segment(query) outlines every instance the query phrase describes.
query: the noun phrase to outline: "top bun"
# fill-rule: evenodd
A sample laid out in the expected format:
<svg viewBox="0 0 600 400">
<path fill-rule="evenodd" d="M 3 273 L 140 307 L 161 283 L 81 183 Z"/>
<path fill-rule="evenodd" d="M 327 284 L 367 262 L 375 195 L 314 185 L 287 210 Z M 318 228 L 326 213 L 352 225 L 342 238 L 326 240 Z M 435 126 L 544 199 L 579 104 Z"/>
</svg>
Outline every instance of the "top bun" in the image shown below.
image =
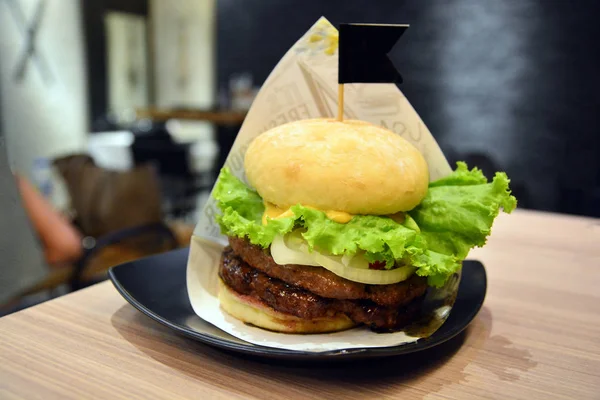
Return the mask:
<svg viewBox="0 0 600 400">
<path fill-rule="evenodd" d="M 284 209 L 297 204 L 314 207 L 324 211 L 341 211 L 357 215 L 384 215 L 411 210 L 420 203 L 426 194 L 429 181 L 428 166 L 423 156 L 412 144 L 391 131 L 364 121 L 348 120 L 341 122 L 329 119 L 312 119 L 292 122 L 274 128 L 261 134 L 252 141 L 245 155 L 245 170 L 249 182 L 264 200 Z"/>
</svg>

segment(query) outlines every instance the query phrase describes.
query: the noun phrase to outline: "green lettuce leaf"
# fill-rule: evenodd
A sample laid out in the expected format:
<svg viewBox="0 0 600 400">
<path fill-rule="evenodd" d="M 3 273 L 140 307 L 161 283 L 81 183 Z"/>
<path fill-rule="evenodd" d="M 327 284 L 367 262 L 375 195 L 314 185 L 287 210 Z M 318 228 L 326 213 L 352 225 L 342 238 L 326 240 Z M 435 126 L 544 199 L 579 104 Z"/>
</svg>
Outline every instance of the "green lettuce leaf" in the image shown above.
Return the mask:
<svg viewBox="0 0 600 400">
<path fill-rule="evenodd" d="M 508 214 L 516 208 L 517 199 L 510 194 L 509 185 L 510 181 L 505 173 L 498 171 L 490 184 L 477 167 L 469 171 L 466 164 L 458 161 L 456 171 L 447 177 L 431 183 L 427 194 L 421 204 L 411 211 L 410 215 L 414 219 L 427 243 L 428 249 L 442 254 L 452 255 L 461 260 L 465 258 L 471 248 L 483 246 L 491 231 L 493 222 L 501 208 Z"/>
<path fill-rule="evenodd" d="M 304 237 L 311 249 L 336 255 L 344 254 L 353 255 L 362 250 L 369 261 L 384 261 L 389 269 L 397 262 L 409 263 L 417 267 L 416 274 L 428 277 L 428 283 L 433 286 L 442 286 L 448 277 L 457 271 L 471 248 L 485 244 L 494 219 L 502 208 L 509 213 L 516 207 L 516 199 L 510 195 L 509 181 L 505 173 L 498 173 L 490 184 L 478 169 L 468 170 L 465 163 L 458 163 L 456 171 L 446 177 L 431 183 L 426 197 L 418 207 L 408 213 L 404 223 L 400 224 L 385 216 L 358 215 L 346 224 L 337 223 L 327 218 L 323 212 L 298 205 L 292 207 L 293 216 L 276 219 L 269 219 L 266 225 L 261 224 L 264 211 L 263 201 L 256 191 L 249 188 L 232 174 L 227 168 L 221 170 L 213 195 L 222 213 L 217 218 L 223 234 L 246 238 L 253 244 L 267 248 L 277 234 L 283 235 L 297 228 L 302 228 Z"/>
<path fill-rule="evenodd" d="M 267 225 L 262 225 L 262 216 L 265 210 L 262 198 L 253 190 L 249 188 L 231 173 L 227 168 L 223 168 L 220 173 L 212 195 L 215 199 L 222 214 L 216 217 L 223 234 L 239 237 L 246 237 L 251 243 L 265 248 L 270 245 L 277 234 L 284 234 L 289 232 L 294 228 L 295 218 L 291 217 L 287 218 L 271 219 Z"/>
</svg>

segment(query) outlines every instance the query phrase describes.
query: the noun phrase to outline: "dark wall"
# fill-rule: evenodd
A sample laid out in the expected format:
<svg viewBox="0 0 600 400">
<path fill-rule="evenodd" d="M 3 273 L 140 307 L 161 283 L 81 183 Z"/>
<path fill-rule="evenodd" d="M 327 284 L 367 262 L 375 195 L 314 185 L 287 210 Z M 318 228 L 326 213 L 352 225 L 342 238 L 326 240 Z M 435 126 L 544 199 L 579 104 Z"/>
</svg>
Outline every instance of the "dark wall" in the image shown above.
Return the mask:
<svg viewBox="0 0 600 400">
<path fill-rule="evenodd" d="M 410 27 L 391 54 L 405 81 L 401 88 L 435 136 L 449 158 L 481 160 L 480 154 L 491 160 L 491 167 L 506 170 L 512 178 L 522 205 L 529 208 L 600 216 L 600 164 L 596 156 L 600 153 L 599 127 L 600 47 L 599 1 L 527 0 L 484 1 L 480 0 L 383 0 L 373 1 L 331 0 L 218 0 L 217 58 L 219 87 L 226 87 L 229 77 L 234 73 L 251 72 L 259 85 L 287 50 L 322 14 L 335 24 L 348 22 L 410 23 Z"/>
<path fill-rule="evenodd" d="M 148 17 L 148 0 L 80 0 L 83 17 L 83 22 L 85 37 L 86 61 L 88 80 L 88 91 L 90 119 L 90 127 L 92 132 L 114 129 L 108 119 L 108 82 L 106 36 L 104 19 L 107 12 L 113 11 L 138 15 Z"/>
</svg>

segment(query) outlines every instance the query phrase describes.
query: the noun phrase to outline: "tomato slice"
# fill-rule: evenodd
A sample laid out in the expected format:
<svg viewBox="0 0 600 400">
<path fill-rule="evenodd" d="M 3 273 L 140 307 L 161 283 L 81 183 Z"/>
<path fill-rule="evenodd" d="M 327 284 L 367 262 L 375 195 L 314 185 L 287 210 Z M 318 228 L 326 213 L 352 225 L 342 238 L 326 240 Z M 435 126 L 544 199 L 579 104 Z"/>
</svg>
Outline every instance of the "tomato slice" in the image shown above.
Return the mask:
<svg viewBox="0 0 600 400">
<path fill-rule="evenodd" d="M 372 263 L 369 263 L 369 269 L 380 270 L 384 270 L 386 265 L 387 264 L 383 261 L 376 261 Z"/>
</svg>

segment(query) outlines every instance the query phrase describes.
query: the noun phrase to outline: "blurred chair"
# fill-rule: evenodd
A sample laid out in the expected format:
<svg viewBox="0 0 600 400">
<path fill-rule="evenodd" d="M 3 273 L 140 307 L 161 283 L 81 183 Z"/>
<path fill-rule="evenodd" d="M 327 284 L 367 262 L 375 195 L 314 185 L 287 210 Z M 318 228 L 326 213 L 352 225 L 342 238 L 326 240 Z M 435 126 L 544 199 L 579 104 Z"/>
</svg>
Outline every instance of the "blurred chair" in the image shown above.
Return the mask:
<svg viewBox="0 0 600 400">
<path fill-rule="evenodd" d="M 107 278 L 106 273 L 111 266 L 181 247 L 188 247 L 194 227 L 179 223 L 166 223 L 163 217 L 160 192 L 157 178 L 153 166 L 140 166 L 127 171 L 108 170 L 97 166 L 91 156 L 79 154 L 55 159 L 54 163 L 65 183 L 71 200 L 72 216 L 70 220 L 61 216 L 62 225 L 48 226 L 47 232 L 68 239 L 69 249 L 59 261 L 69 266 L 54 269 L 50 276 L 44 281 L 27 290 L 23 295 L 27 295 L 42 291 L 52 290 L 67 283 L 72 291 Z M 38 219 L 41 213 L 28 212 L 39 235 Z M 78 247 L 73 250 L 73 237 Z M 30 198 L 32 193 L 21 192 Z M 49 264 L 57 260 L 48 260 Z"/>
<path fill-rule="evenodd" d="M 162 222 L 163 218 L 160 188 L 157 175 L 153 167 L 149 165 L 144 165 L 125 171 L 111 170 L 99 167 L 89 155 L 70 155 L 55 160 L 54 164 L 64 181 L 70 198 L 72 210 L 75 214 L 74 223 L 85 236 L 98 237 L 123 229 Z"/>
</svg>

